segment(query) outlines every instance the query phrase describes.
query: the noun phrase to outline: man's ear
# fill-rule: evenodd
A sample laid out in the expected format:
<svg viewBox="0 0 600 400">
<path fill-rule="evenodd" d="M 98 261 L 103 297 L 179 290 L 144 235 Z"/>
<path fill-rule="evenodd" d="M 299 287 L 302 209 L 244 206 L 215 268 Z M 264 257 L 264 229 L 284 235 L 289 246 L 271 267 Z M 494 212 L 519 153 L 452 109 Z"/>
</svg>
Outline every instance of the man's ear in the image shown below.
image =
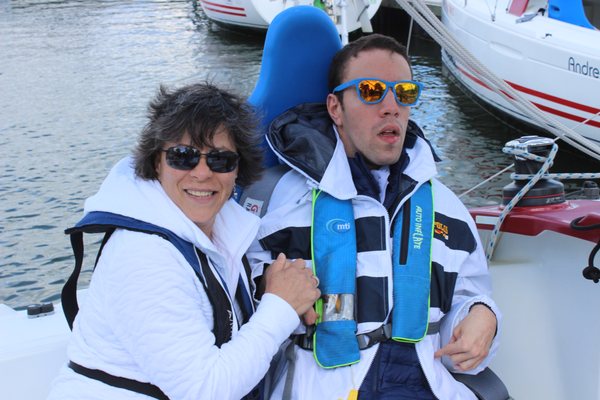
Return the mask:
<svg viewBox="0 0 600 400">
<path fill-rule="evenodd" d="M 341 126 L 342 120 L 341 116 L 343 111 L 342 104 L 339 99 L 335 94 L 330 93 L 327 97 L 326 102 L 327 109 L 330 116 L 336 126 Z"/>
</svg>

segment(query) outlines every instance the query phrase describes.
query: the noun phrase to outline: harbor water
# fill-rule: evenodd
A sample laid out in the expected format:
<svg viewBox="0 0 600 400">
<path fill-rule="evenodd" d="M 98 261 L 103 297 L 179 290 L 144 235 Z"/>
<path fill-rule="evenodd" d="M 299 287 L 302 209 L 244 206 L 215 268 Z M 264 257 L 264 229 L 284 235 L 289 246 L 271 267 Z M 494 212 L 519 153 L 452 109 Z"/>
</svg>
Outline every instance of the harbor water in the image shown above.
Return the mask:
<svg viewBox="0 0 600 400">
<path fill-rule="evenodd" d="M 129 153 L 146 119 L 146 106 L 161 84 L 171 87 L 208 80 L 243 95 L 250 95 L 259 74 L 264 35 L 233 32 L 208 21 L 199 5 L 191 0 L 137 0 L 73 1 L 0 0 L 0 303 L 19 308 L 35 302 L 58 301 L 62 286 L 73 268 L 72 250 L 64 229 L 73 225 L 82 215 L 83 201 L 95 192 L 113 164 Z M 501 150 L 504 142 L 528 133 L 522 126 L 508 126 L 476 104 L 442 73 L 439 46 L 425 37 L 412 36 L 410 47 L 416 79 L 422 81 L 426 88 L 419 105 L 413 109 L 412 116 L 422 127 L 443 161 L 439 165 L 439 178 L 457 193 L 463 193 L 512 162 Z M 494 204 L 500 200 L 502 187 L 510 181 L 506 174 L 463 197 L 466 206 Z M 569 153 L 569 160 L 558 162 L 556 171 L 590 172 L 593 162 Z M 80 281 L 84 286 L 89 281 L 95 250 L 88 250 L 87 269 Z"/>
</svg>

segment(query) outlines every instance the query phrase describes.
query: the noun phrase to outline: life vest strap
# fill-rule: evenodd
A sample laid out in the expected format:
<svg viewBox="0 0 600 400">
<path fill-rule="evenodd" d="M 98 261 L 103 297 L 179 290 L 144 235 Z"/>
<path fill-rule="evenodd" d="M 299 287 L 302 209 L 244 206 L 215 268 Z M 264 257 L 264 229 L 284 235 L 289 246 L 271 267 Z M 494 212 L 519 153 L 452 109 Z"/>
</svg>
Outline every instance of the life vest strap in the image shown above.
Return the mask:
<svg viewBox="0 0 600 400">
<path fill-rule="evenodd" d="M 169 400 L 169 399 L 160 388 L 147 382 L 141 382 L 127 378 L 112 375 L 101 370 L 90 369 L 71 361 L 67 364 L 74 372 L 92 379 L 97 380 L 111 386 L 136 392 L 160 400 Z"/>
<path fill-rule="evenodd" d="M 360 351 L 361 350 L 365 350 L 377 344 L 392 338 L 392 327 L 391 323 L 387 323 L 372 331 L 356 335 Z M 312 351 L 313 349 L 313 339 L 314 327 L 310 326 L 306 333 L 291 336 L 291 340 L 302 349 Z M 441 322 L 437 321 L 438 322 L 429 322 L 427 329 L 427 335 L 439 333 Z"/>
<path fill-rule="evenodd" d="M 192 244 L 165 228 L 118 214 L 97 211 L 89 213 L 73 227 L 64 231 L 70 236 L 75 260 L 75 268 L 62 289 L 61 297 L 64 314 L 71 329 L 79 309 L 77 299 L 77 283 L 82 267 L 84 251 L 83 233 L 104 233 L 105 235 L 97 255 L 95 267 L 98 262 L 104 246 L 116 228 L 149 234 L 156 235 L 168 241 L 175 246 L 185 258 L 201 282 L 209 298 L 210 303 L 216 311 L 213 315 L 215 342 L 218 347 L 232 338 L 232 329 L 227 315 L 233 311 L 226 286 L 218 271 L 214 271 L 209 264 L 208 257 Z M 243 314 L 239 319 L 240 325 L 248 321 L 254 311 L 254 305 L 240 275 L 236 292 L 230 294 L 239 302 Z M 248 284 L 252 285 L 251 269 L 248 261 L 244 255 L 242 259 Z"/>
<path fill-rule="evenodd" d="M 110 374 L 104 371 L 85 367 L 70 360 L 67 366 L 75 372 L 88 378 L 96 380 L 108 385 L 142 394 L 160 400 L 169 400 L 168 396 L 158 387 L 148 382 L 143 382 Z M 263 382 L 261 381 L 253 390 L 240 400 L 258 400 L 263 398 Z"/>
</svg>

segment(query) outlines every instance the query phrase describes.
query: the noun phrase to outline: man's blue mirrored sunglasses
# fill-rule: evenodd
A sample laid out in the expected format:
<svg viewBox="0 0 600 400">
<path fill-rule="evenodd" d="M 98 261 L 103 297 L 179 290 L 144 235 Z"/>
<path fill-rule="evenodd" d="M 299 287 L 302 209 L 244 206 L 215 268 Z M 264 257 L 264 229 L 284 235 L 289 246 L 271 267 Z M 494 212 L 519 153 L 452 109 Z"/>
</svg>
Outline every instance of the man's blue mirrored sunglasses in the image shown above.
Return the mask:
<svg viewBox="0 0 600 400">
<path fill-rule="evenodd" d="M 416 104 L 420 96 L 423 86 L 420 82 L 409 80 L 392 82 L 376 78 L 359 78 L 344 83 L 334 88 L 333 93 L 341 91 L 355 85 L 358 96 L 364 104 L 376 104 L 382 101 L 386 94 L 389 88 L 393 88 L 393 92 L 398 104 L 404 106 L 412 106 Z"/>
</svg>

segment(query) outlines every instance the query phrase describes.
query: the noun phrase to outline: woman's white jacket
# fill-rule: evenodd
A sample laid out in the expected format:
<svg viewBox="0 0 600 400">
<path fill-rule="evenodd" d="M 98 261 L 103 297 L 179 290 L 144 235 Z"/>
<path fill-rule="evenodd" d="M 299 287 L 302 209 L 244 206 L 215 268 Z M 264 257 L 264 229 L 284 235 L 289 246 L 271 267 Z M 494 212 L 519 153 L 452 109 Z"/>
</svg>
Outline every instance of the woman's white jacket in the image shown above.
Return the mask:
<svg viewBox="0 0 600 400">
<path fill-rule="evenodd" d="M 172 244 L 159 236 L 117 229 L 105 247 L 75 321 L 71 341 L 68 348 L 68 359 L 88 368 L 101 370 L 110 374 L 156 385 L 171 399 L 239 399 L 253 389 L 267 371 L 271 360 L 280 345 L 299 323 L 298 317 L 290 305 L 276 295 L 266 294 L 251 319 L 238 330 L 237 314 L 232 315 L 233 338 L 218 348 L 211 330 L 213 326 L 213 311 L 203 286 L 186 260 Z M 240 275 L 249 289 L 241 258 L 254 238 L 259 224 L 258 218 L 248 213 L 232 200 L 227 201 L 216 217 L 212 243 L 203 233 L 169 198 L 158 181 L 142 180 L 134 176 L 130 158 L 125 158 L 114 167 L 96 195 L 86 200 L 84 212 L 105 211 L 132 217 L 170 230 L 182 238 L 193 243 L 208 256 L 209 261 L 225 280 L 228 288 L 236 288 Z M 65 366 L 54 383 L 49 399 L 148 399 L 145 395 L 106 385 L 78 374 Z"/>
</svg>

